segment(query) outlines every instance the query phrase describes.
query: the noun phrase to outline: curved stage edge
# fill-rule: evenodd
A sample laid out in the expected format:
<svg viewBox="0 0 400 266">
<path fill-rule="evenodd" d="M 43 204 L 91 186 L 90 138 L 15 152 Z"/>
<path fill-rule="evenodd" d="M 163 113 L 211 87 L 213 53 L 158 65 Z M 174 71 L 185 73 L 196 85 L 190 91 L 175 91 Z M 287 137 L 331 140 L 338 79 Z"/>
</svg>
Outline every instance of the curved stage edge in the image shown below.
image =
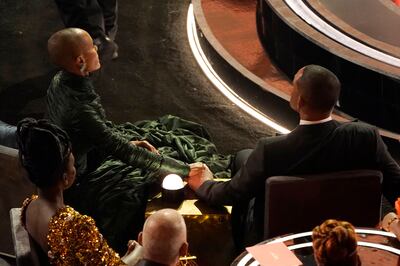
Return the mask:
<svg viewBox="0 0 400 266">
<path fill-rule="evenodd" d="M 214 35 L 208 24 L 204 14 L 201 0 L 192 0 L 195 26 L 193 32 L 195 29 L 198 40 L 198 45 L 203 52 L 203 58 L 200 60 L 206 60 L 223 84 L 227 86 L 231 92 L 231 96 L 225 96 L 229 98 L 236 104 L 257 119 L 273 128 L 281 133 L 287 133 L 297 125 L 298 121 L 298 117 L 296 113 L 291 110 L 288 104 L 289 96 L 287 92 L 280 90 L 247 69 L 234 58 L 223 46 Z M 334 118 L 339 121 L 347 121 L 355 119 L 341 110 L 338 109 L 334 111 Z M 400 141 L 400 135 L 394 132 L 380 128 L 381 135 L 396 142 Z M 190 25 L 190 6 L 188 14 L 188 35 L 190 35 L 189 29 Z M 217 88 L 218 86 L 212 80 L 207 73 L 205 73 Z M 205 63 L 200 63 L 198 57 L 196 59 L 201 67 Z M 278 126 L 277 127 L 266 121 L 270 121 Z M 369 122 L 366 118 L 361 120 Z M 189 40 L 194 37 L 188 36 Z M 291 77 L 292 72 L 287 75 Z M 238 104 L 237 101 L 242 102 L 242 104 Z M 237 98 L 233 101 L 231 98 Z M 257 13 L 258 18 L 259 20 L 259 13 Z M 245 105 L 244 109 L 241 105 Z M 377 123 L 370 123 L 375 125 Z"/>
</svg>

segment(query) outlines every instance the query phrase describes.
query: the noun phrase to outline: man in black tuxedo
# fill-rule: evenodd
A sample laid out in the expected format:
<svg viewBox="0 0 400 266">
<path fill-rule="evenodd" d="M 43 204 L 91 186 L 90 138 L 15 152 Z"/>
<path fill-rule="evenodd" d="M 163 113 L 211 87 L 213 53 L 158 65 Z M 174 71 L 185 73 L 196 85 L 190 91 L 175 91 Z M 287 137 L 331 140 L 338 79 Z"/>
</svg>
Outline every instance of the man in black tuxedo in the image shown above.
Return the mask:
<svg viewBox="0 0 400 266">
<path fill-rule="evenodd" d="M 399 166 L 390 155 L 376 128 L 358 122 L 340 123 L 332 120 L 331 113 L 340 95 L 340 82 L 334 74 L 325 68 L 314 65 L 309 65 L 299 70 L 295 76 L 293 82 L 294 87 L 289 104 L 300 116 L 300 124 L 290 134 L 260 139 L 254 150 L 246 150 L 238 153 L 233 168 L 239 169 L 228 182 L 215 182 L 207 166 L 199 167 L 197 171 L 193 171 L 188 180 L 189 186 L 195 191 L 199 198 L 213 205 L 240 205 L 253 198 L 263 197 L 265 180 L 270 176 L 312 174 L 355 169 L 376 169 L 383 172 L 383 193 L 392 204 L 400 193 L 400 170 Z"/>
</svg>

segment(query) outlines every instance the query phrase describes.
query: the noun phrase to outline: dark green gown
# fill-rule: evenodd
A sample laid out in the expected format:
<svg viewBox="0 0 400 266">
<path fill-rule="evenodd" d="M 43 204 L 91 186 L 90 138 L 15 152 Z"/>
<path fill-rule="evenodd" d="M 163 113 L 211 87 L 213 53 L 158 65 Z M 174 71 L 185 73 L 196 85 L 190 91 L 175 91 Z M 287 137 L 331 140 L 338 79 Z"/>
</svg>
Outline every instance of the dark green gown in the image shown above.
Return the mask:
<svg viewBox="0 0 400 266">
<path fill-rule="evenodd" d="M 176 173 L 183 177 L 187 176 L 189 169 L 188 163 L 201 161 L 207 164 L 217 177 L 230 177 L 229 166 L 232 157 L 217 154 L 216 147 L 210 140 L 208 133 L 201 125 L 175 116 L 167 115 L 155 120 L 149 120 L 116 125 L 106 119 L 104 110 L 100 102 L 100 97 L 95 91 L 90 78 L 77 76 L 61 70 L 54 77 L 48 90 L 47 97 L 48 114 L 51 121 L 67 131 L 72 141 L 73 152 L 75 156 L 78 179 L 75 186 L 65 193 L 66 202 L 79 211 L 93 217 L 100 230 L 112 247 L 121 252 L 125 252 L 128 239 L 137 239 L 137 233 L 142 229 L 149 187 L 157 183 L 168 173 Z M 136 146 L 129 144 L 129 140 L 144 140 L 148 141 L 159 150 L 161 157 Z"/>
</svg>

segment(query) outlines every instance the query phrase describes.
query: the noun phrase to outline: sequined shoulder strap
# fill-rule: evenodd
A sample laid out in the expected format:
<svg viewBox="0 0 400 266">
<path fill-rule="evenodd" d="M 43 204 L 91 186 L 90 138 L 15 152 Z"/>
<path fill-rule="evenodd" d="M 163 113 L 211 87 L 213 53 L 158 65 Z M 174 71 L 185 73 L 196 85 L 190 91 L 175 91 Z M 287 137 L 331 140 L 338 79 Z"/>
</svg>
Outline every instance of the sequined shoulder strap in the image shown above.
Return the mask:
<svg viewBox="0 0 400 266">
<path fill-rule="evenodd" d="M 38 197 L 38 195 L 33 195 L 30 197 L 25 199 L 22 205 L 21 210 L 21 214 L 20 219 L 21 223 L 25 229 L 26 227 L 26 210 L 28 206 L 32 201 L 37 199 Z"/>
</svg>

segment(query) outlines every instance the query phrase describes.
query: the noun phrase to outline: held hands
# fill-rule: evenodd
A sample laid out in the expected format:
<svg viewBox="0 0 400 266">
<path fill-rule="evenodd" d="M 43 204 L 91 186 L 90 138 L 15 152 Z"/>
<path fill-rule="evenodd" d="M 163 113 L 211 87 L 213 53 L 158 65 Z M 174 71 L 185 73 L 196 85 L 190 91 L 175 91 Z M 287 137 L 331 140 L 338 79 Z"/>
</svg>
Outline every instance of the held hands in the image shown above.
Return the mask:
<svg viewBox="0 0 400 266">
<path fill-rule="evenodd" d="M 133 141 L 130 141 L 130 144 L 140 147 L 141 147 L 150 151 L 156 154 L 159 154 L 158 150 L 152 145 L 149 142 L 145 140 L 137 140 Z"/>
<path fill-rule="evenodd" d="M 190 164 L 190 170 L 187 181 L 190 188 L 195 191 L 206 181 L 209 180 L 213 180 L 213 174 L 208 167 L 203 163 L 198 162 Z"/>
</svg>

